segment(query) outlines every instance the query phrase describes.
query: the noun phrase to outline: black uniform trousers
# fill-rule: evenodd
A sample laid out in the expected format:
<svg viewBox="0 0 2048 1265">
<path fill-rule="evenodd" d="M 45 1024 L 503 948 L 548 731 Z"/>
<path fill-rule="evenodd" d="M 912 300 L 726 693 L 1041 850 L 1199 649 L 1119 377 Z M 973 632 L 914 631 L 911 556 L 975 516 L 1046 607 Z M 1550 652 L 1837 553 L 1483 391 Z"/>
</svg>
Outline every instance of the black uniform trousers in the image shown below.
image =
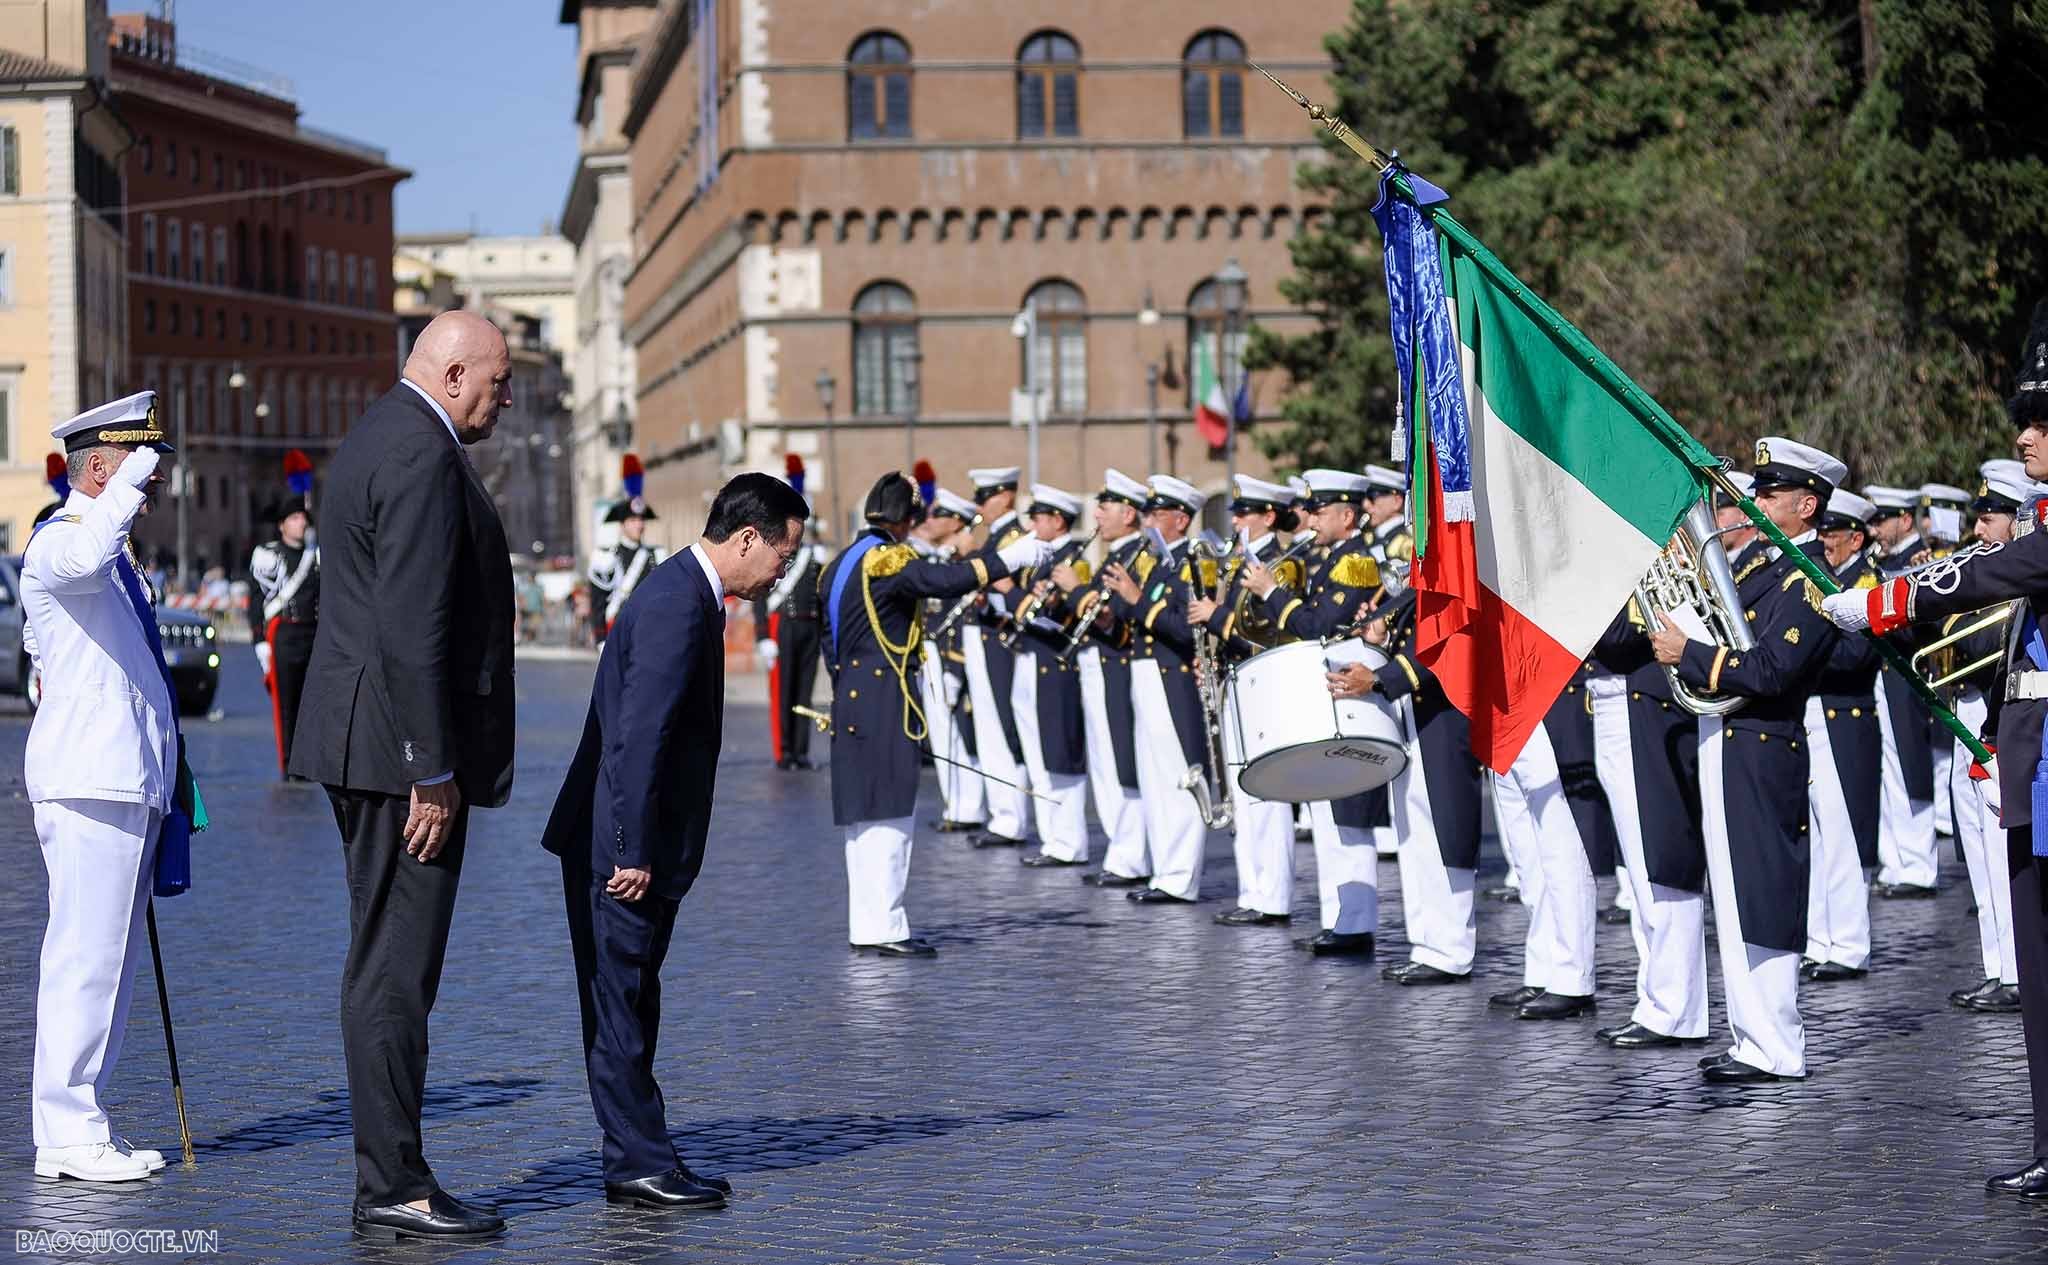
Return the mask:
<svg viewBox="0 0 2048 1265">
<path fill-rule="evenodd" d="M 817 674 L 822 646 L 821 624 L 817 619 L 796 619 L 784 613 L 777 622 L 777 663 L 782 755 L 787 759 L 807 759 L 814 722 L 799 716 L 793 710 L 797 705 L 809 706 Z"/>
<path fill-rule="evenodd" d="M 469 805 L 459 808 L 442 851 L 426 864 L 406 854 L 402 832 L 410 812 L 409 797 L 328 787 L 343 845 L 350 900 L 351 939 L 342 974 L 341 1022 L 357 1163 L 357 1203 L 366 1207 L 421 1200 L 440 1188 L 422 1155 L 420 1122 L 428 1053 L 428 1017 L 437 995 L 464 851 Z"/>
<path fill-rule="evenodd" d="M 317 631 L 316 623 L 279 621 L 274 637 L 272 665 L 275 683 L 282 767 L 288 767 L 308 665 L 311 659 Z"/>
<path fill-rule="evenodd" d="M 2032 855 L 2031 825 L 2008 829 L 2008 861 L 2010 865 L 2013 929 L 2033 1116 L 2033 1156 L 2038 1160 L 2048 1160 L 2048 908 L 2048 879 L 2044 879 L 2044 859 Z"/>
<path fill-rule="evenodd" d="M 666 1126 L 664 1100 L 653 1073 L 660 1019 L 660 977 L 680 902 L 651 893 L 635 903 L 612 898 L 581 858 L 563 857 L 564 895 L 577 979 L 587 1075 L 595 1114 L 603 1131 L 602 1167 L 607 1182 L 625 1182 L 672 1171 L 680 1162 Z"/>
</svg>

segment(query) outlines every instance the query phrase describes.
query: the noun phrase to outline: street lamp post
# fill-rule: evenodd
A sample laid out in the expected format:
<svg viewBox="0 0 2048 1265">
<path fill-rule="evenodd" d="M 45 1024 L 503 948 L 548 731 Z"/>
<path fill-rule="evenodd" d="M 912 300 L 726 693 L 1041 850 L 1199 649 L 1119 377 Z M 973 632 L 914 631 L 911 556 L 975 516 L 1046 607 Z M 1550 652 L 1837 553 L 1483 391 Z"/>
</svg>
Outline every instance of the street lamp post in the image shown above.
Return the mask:
<svg viewBox="0 0 2048 1265">
<path fill-rule="evenodd" d="M 840 489 L 840 473 L 837 458 L 834 407 L 836 396 L 836 380 L 829 370 L 820 368 L 815 380 L 816 391 L 826 420 L 827 473 L 832 529 L 835 539 L 842 528 Z"/>
<path fill-rule="evenodd" d="M 900 356 L 905 397 L 906 473 L 916 464 L 915 430 L 920 408 L 920 370 L 922 352 L 914 345 L 907 348 Z"/>
<path fill-rule="evenodd" d="M 1160 381 L 1160 370 L 1157 362 L 1148 362 L 1146 368 L 1147 402 L 1147 474 L 1159 471 L 1158 396 Z M 1152 289 L 1148 284 L 1144 292 L 1143 303 L 1136 320 L 1140 327 L 1149 329 L 1158 325 L 1160 317 Z"/>
<path fill-rule="evenodd" d="M 1222 309 L 1221 333 L 1219 351 L 1219 377 L 1224 395 L 1226 422 L 1225 454 L 1228 480 L 1228 495 L 1234 495 L 1237 466 L 1236 441 L 1236 399 L 1243 368 L 1232 352 L 1245 311 L 1248 277 L 1232 256 L 1212 279 L 1218 288 Z"/>
<path fill-rule="evenodd" d="M 248 384 L 248 377 L 236 362 L 226 383 L 234 395 L 234 409 L 235 431 L 240 432 L 242 411 L 246 403 L 245 390 Z M 230 464 L 246 466 L 246 462 L 234 453 L 234 448 L 229 446 Z M 223 563 L 231 573 L 235 568 L 229 559 L 223 558 Z M 247 500 L 244 496 L 244 512 L 248 511 Z M 244 523 L 236 523 L 237 528 Z"/>
</svg>

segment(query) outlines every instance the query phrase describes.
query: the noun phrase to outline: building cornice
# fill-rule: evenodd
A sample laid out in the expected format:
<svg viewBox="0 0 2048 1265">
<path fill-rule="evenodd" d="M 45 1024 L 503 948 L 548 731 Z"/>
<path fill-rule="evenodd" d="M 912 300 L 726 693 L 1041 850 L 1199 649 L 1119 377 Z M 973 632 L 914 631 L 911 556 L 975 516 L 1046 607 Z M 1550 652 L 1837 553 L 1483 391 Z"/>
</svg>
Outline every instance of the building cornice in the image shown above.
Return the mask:
<svg viewBox="0 0 2048 1265">
<path fill-rule="evenodd" d="M 629 167 L 629 152 L 623 148 L 592 150 L 580 154 L 559 220 L 561 234 L 573 245 L 579 247 L 597 207 L 599 185 L 603 175 L 626 172 Z"/>
<path fill-rule="evenodd" d="M 670 80 L 671 73 L 695 31 L 689 16 L 695 6 L 680 0 L 663 0 L 653 28 L 643 44 L 629 83 L 627 111 L 621 125 L 621 132 L 630 139 L 636 135 Z"/>
</svg>

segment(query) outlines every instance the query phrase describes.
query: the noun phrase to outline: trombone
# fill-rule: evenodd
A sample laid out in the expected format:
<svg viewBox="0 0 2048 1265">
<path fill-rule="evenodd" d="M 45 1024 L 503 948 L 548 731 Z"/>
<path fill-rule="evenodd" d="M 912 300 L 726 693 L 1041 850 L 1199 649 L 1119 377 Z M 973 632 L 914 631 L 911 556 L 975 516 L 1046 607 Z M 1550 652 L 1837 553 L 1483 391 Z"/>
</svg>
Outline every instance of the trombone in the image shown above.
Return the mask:
<svg viewBox="0 0 2048 1265">
<path fill-rule="evenodd" d="M 1953 691 L 1971 676 L 2002 661 L 2006 650 L 2006 638 L 2001 632 L 1997 649 L 1964 662 L 1964 642 L 1993 629 L 2004 629 L 2013 616 L 2019 604 L 2015 601 L 1986 608 L 1970 617 L 1968 623 L 1952 627 L 1938 639 L 1916 650 L 1910 658 L 1911 667 L 1935 690 Z"/>
</svg>

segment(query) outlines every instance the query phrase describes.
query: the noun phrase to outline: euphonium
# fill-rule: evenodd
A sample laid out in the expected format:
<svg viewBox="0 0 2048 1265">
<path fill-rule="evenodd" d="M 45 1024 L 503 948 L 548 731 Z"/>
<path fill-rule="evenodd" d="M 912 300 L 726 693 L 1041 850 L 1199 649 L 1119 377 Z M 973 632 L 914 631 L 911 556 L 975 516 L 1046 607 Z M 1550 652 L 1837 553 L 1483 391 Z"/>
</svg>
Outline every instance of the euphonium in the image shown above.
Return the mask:
<svg viewBox="0 0 2048 1265">
<path fill-rule="evenodd" d="M 1195 798 L 1203 821 L 1209 829 L 1228 829 L 1234 818 L 1226 784 L 1221 749 L 1221 732 L 1224 684 L 1220 641 L 1203 626 L 1193 628 L 1196 682 L 1203 712 L 1206 764 L 1189 765 L 1182 784 Z M 1195 596 L 1216 600 L 1222 587 L 1226 563 L 1237 553 L 1237 542 L 1222 542 L 1206 535 L 1190 543 L 1188 557 L 1191 590 Z M 1213 566 L 1214 582 L 1204 578 L 1204 563 Z"/>
<path fill-rule="evenodd" d="M 1715 642 L 1737 652 L 1748 652 L 1756 644 L 1712 513 L 1704 502 L 1697 502 L 1685 515 L 1672 539 L 1636 587 L 1635 596 L 1647 626 L 1654 628 L 1657 614 L 1690 607 L 1702 616 Z M 1747 702 L 1743 697 L 1696 690 L 1681 679 L 1673 666 L 1664 669 L 1676 702 L 1695 715 L 1727 715 Z"/>
</svg>

